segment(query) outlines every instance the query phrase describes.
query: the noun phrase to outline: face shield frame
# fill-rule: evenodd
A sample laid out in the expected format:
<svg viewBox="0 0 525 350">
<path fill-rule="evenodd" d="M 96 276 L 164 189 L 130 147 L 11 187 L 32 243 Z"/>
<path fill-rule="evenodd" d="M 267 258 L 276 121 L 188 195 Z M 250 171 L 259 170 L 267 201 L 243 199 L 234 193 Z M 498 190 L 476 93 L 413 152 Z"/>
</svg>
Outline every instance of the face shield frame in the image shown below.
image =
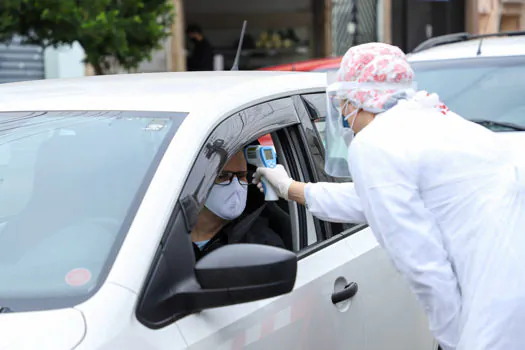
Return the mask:
<svg viewBox="0 0 525 350">
<path fill-rule="evenodd" d="M 354 130 L 351 129 L 350 123 L 354 123 L 360 110 L 364 110 L 376 114 L 383 113 L 385 109 L 370 108 L 350 99 L 350 92 L 353 90 L 370 91 L 370 90 L 390 92 L 394 94 L 406 91 L 416 91 L 416 83 L 370 83 L 348 82 L 336 82 L 329 85 L 326 90 L 327 102 L 327 112 L 325 132 L 325 172 L 332 177 L 343 178 L 351 178 L 348 160 L 348 156 L 349 148 L 354 136 Z M 345 116 L 343 114 L 346 104 L 350 104 L 356 109 L 351 113 Z M 351 122 L 348 120 L 353 117 Z"/>
</svg>

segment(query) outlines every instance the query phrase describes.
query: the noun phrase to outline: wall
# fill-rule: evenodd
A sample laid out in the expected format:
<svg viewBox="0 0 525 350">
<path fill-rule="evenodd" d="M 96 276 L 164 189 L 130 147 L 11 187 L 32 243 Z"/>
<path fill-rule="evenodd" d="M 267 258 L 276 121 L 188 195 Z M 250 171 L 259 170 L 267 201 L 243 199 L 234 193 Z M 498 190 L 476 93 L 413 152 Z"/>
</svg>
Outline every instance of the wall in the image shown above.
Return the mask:
<svg viewBox="0 0 525 350">
<path fill-rule="evenodd" d="M 16 37 L 9 43 L 0 43 L 0 83 L 42 79 L 45 77 L 44 68 L 44 62 L 43 51 L 41 47 L 22 44 L 22 38 Z"/>
<path fill-rule="evenodd" d="M 502 2 L 501 16 L 500 23 L 500 31 L 516 31 L 525 29 L 525 1 L 507 1 Z"/>
<path fill-rule="evenodd" d="M 493 33 L 505 31 L 510 31 L 525 30 L 525 0 L 470 0 L 477 2 L 477 33 Z"/>
<path fill-rule="evenodd" d="M 45 73 L 45 79 L 56 78 L 68 78 L 81 77 L 85 75 L 85 66 L 83 62 L 84 56 L 84 51 L 78 43 L 71 46 L 62 46 L 58 48 L 48 48 L 44 51 Z"/>
<path fill-rule="evenodd" d="M 500 0 L 477 0 L 478 20 L 478 33 L 482 34 L 485 33 L 491 33 L 498 32 L 499 30 L 501 11 L 502 10 Z"/>
<path fill-rule="evenodd" d="M 172 0 L 175 11 L 174 21 L 172 26 L 169 47 L 168 71 L 186 71 L 186 60 L 185 39 L 185 26 L 184 5 L 183 0 Z"/>
<path fill-rule="evenodd" d="M 521 20 L 519 15 L 502 15 L 500 23 L 500 30 L 503 31 L 516 31 L 521 29 Z"/>
<path fill-rule="evenodd" d="M 155 51 L 151 54 L 152 58 L 151 61 L 145 61 L 141 63 L 138 69 L 138 72 L 146 73 L 153 72 L 165 72 L 169 70 L 170 63 L 171 43 L 171 39 L 169 38 L 162 43 L 162 49 Z"/>
</svg>

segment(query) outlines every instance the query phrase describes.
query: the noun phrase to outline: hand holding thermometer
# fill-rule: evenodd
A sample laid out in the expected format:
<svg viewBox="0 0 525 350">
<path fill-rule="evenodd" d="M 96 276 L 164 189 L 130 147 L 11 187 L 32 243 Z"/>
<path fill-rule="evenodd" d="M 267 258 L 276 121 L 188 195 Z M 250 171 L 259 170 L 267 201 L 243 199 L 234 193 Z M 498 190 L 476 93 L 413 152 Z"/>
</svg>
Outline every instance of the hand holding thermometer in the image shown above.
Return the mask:
<svg viewBox="0 0 525 350">
<path fill-rule="evenodd" d="M 267 146 L 253 145 L 245 147 L 245 156 L 248 163 L 257 167 L 275 168 L 277 164 L 276 159 L 276 154 L 275 149 L 271 146 Z M 274 188 L 263 178 L 261 178 L 261 181 L 265 195 L 265 201 L 277 201 L 279 198 Z"/>
</svg>

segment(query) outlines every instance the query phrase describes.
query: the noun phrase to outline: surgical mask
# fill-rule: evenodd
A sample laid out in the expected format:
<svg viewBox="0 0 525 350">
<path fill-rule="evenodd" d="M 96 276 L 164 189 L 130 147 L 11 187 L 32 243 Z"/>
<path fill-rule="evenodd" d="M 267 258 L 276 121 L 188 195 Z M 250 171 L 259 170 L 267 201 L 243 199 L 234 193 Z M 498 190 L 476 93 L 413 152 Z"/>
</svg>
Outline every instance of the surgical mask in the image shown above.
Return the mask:
<svg viewBox="0 0 525 350">
<path fill-rule="evenodd" d="M 243 212 L 246 206 L 247 196 L 247 187 L 240 184 L 240 183 L 236 176 L 229 185 L 223 185 L 217 184 L 212 188 L 205 205 L 212 213 L 225 220 L 233 220 L 239 217 Z"/>
</svg>

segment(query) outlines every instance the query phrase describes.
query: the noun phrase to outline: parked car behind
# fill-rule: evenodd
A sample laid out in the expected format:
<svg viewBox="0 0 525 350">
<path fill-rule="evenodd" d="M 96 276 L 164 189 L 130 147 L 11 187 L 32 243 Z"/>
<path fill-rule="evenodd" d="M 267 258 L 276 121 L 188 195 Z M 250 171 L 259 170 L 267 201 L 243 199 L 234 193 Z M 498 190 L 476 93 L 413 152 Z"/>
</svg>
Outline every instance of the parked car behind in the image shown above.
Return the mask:
<svg viewBox="0 0 525 350">
<path fill-rule="evenodd" d="M 515 132 L 525 130 L 525 101 L 522 97 L 525 91 L 525 31 L 515 33 L 503 33 L 484 35 L 470 35 L 462 33 L 436 38 L 423 43 L 409 54 L 408 58 L 414 68 L 419 88 L 438 93 L 451 110 L 470 120 L 477 122 L 495 131 Z"/>
<path fill-rule="evenodd" d="M 330 57 L 328 58 L 314 59 L 298 62 L 287 64 L 272 66 L 261 68 L 258 70 L 283 71 L 291 71 L 314 72 L 323 72 L 333 70 L 334 68 L 337 70 L 341 61 L 342 57 Z"/>
</svg>

